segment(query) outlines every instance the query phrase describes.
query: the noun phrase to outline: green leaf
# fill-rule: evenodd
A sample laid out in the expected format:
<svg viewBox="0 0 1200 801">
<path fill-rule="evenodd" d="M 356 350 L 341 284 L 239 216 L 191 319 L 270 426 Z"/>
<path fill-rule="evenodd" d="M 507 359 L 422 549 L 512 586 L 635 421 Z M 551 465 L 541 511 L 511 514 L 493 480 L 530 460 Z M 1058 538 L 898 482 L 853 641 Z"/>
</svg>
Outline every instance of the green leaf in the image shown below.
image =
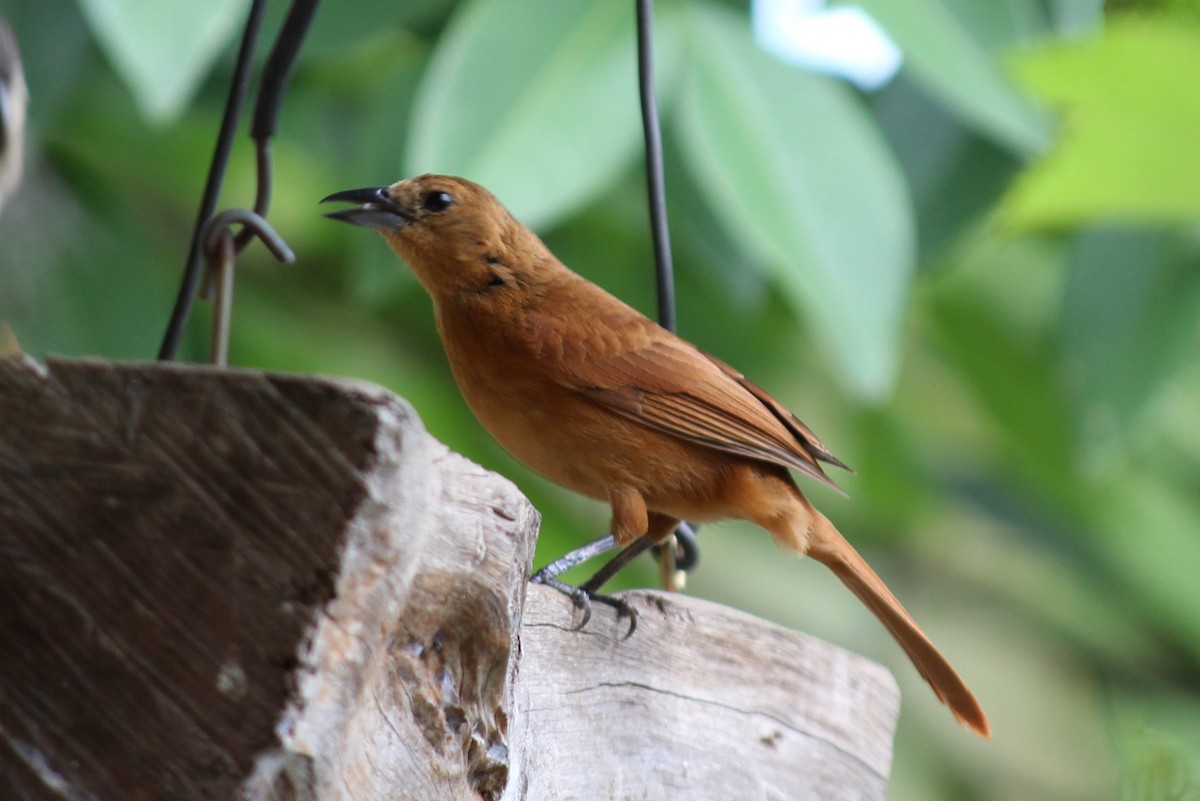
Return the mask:
<svg viewBox="0 0 1200 801">
<path fill-rule="evenodd" d="M 984 3 L 977 0 L 941 0 L 947 9 L 966 29 L 975 40 L 989 48 L 1006 47 L 1022 44 L 1041 37 L 1045 33 L 1049 23 L 1043 0 L 990 0 Z"/>
<path fill-rule="evenodd" d="M 694 177 L 734 237 L 772 271 L 789 298 L 812 320 L 812 329 L 826 345 L 828 357 L 852 391 L 875 399 L 890 390 L 896 373 L 901 322 L 913 268 L 913 223 L 909 201 L 898 166 L 875 127 L 849 90 L 835 80 L 790 68 L 755 47 L 748 22 L 715 5 L 698 3 L 690 7 L 688 33 L 694 45 L 679 104 L 680 141 Z"/>
<path fill-rule="evenodd" d="M 927 267 L 970 226 L 991 212 L 1021 166 L 1017 158 L 1010 152 L 966 127 L 904 75 L 871 98 L 878 123 L 891 144 L 904 171 L 913 199 L 918 227 L 918 266 Z"/>
<path fill-rule="evenodd" d="M 97 40 L 132 93 L 143 116 L 151 122 L 165 123 L 177 116 L 190 98 L 206 71 L 245 16 L 250 0 L 207 0 L 203 2 L 188 0 L 79 0 Z"/>
<path fill-rule="evenodd" d="M 1200 311 L 1200 275 L 1194 246 L 1189 248 L 1170 232 L 1139 229 L 1109 229 L 1086 232 L 1079 238 L 1070 264 L 1063 302 L 1061 335 L 1064 361 L 1069 374 L 1077 378 L 1077 404 L 1084 424 L 1082 442 L 1094 457 L 1099 446 L 1120 445 L 1141 417 L 1145 407 L 1192 349 L 1192 336 Z"/>
<path fill-rule="evenodd" d="M 1129 721 L 1122 726 L 1118 743 L 1123 769 L 1121 798 L 1130 801 L 1165 801 L 1169 799 L 1192 801 L 1198 797 L 1197 789 L 1200 785 L 1200 750 L 1196 749 L 1197 738 L 1195 733 L 1200 730 L 1200 719 L 1194 698 L 1189 696 L 1168 699 L 1167 705 L 1157 698 L 1151 713 L 1165 718 L 1176 726 L 1182 723 L 1186 738 L 1174 732 L 1149 727 L 1146 723 L 1148 705 L 1141 698 L 1121 705 L 1130 707 L 1128 711 L 1120 710 Z"/>
<path fill-rule="evenodd" d="M 930 310 L 939 345 L 989 417 L 1004 435 L 1004 446 L 1027 472 L 1032 483 L 1048 491 L 1063 491 L 1061 476 L 1072 471 L 1070 417 L 1057 376 L 1057 365 L 1050 350 L 1037 341 L 1026 341 L 1015 332 L 1011 323 L 986 304 L 974 298 L 963 296 L 938 299 Z"/>
<path fill-rule="evenodd" d="M 640 127 L 632 5 L 621 0 L 585 0 L 579 3 L 556 0 L 473 0 L 462 5 L 438 44 L 418 92 L 405 173 L 433 172 L 458 174 L 489 187 L 526 225 L 543 226 L 566 216 L 611 183 L 639 151 Z M 656 30 L 660 74 L 668 75 L 673 27 L 668 5 L 659 8 Z"/>
<path fill-rule="evenodd" d="M 875 17 L 904 52 L 906 71 L 932 95 L 975 129 L 1017 153 L 1029 154 L 1043 151 L 1049 142 L 1049 130 L 1044 117 L 1004 76 L 992 55 L 945 6 L 942 0 L 908 0 L 900 4 L 894 0 L 854 0 Z"/>
<path fill-rule="evenodd" d="M 1083 34 L 1094 30 L 1103 23 L 1104 0 L 1050 0 L 1048 8 L 1053 26 L 1060 35 L 1071 36 Z"/>
<path fill-rule="evenodd" d="M 1185 481 L 1180 485 L 1147 471 L 1131 471 L 1096 496 L 1091 507 L 1097 536 L 1091 544 L 1108 569 L 1124 583 L 1127 606 L 1141 610 L 1156 629 L 1170 631 L 1193 659 L 1200 659 L 1200 617 L 1195 613 L 1200 606 L 1200 582 L 1195 581 L 1195 566 L 1200 563 L 1200 505 L 1196 500 L 1194 482 Z"/>
<path fill-rule="evenodd" d="M 1118 17 L 1110 21 L 1103 35 L 1073 44 L 1058 44 L 1021 59 L 1019 73 L 1032 89 L 1064 110 L 1063 134 L 1055 150 L 1016 184 L 1001 209 L 1004 221 L 1016 227 L 1061 227 L 1091 220 L 1190 221 L 1200 214 L 1200 98 L 1190 78 L 1200 73 L 1200 28 L 1190 17 L 1166 15 L 1158 18 Z"/>
</svg>

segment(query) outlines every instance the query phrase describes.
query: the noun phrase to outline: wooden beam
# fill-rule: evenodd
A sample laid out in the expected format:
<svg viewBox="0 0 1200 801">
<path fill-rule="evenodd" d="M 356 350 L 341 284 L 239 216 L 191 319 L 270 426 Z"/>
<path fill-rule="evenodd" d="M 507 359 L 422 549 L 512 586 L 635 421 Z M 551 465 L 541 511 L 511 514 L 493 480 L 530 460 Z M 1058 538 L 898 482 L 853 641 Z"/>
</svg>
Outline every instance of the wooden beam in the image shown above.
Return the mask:
<svg viewBox="0 0 1200 801">
<path fill-rule="evenodd" d="M 526 584 L 539 515 L 511 483 L 450 452 L 427 434 L 410 406 L 376 386 L 347 381 L 195 367 L 0 358 L 0 797 L 7 799 L 402 799 L 652 799 L 885 798 L 899 692 L 883 667 L 819 641 L 695 598 L 649 591 L 626 595 L 640 613 L 636 633 L 601 605 L 584 631 L 573 630 L 578 615 L 563 595 Z"/>
</svg>

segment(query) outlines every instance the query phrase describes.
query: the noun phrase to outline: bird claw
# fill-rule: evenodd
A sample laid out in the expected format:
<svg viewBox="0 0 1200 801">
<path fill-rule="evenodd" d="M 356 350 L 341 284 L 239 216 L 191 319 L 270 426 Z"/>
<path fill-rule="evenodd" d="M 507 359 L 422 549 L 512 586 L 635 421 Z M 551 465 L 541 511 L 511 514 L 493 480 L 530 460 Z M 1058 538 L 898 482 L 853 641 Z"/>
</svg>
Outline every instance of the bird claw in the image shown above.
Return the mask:
<svg viewBox="0 0 1200 801">
<path fill-rule="evenodd" d="M 622 598 L 597 594 L 592 596 L 591 600 L 603 603 L 610 606 L 615 609 L 619 618 L 628 618 L 629 622 L 629 628 L 625 635 L 625 638 L 631 637 L 637 628 L 638 618 L 638 614 L 635 608 Z"/>
<path fill-rule="evenodd" d="M 543 569 L 531 576 L 530 582 L 550 587 L 570 598 L 577 609 L 581 609 L 583 613 L 580 622 L 572 629 L 576 631 L 582 630 L 590 620 L 592 612 L 592 601 L 612 607 L 616 611 L 619 618 L 629 618 L 630 624 L 626 638 L 632 635 L 636 629 L 638 617 L 636 610 L 624 599 L 601 594 L 588 588 L 572 586 L 550 575 Z"/>
</svg>

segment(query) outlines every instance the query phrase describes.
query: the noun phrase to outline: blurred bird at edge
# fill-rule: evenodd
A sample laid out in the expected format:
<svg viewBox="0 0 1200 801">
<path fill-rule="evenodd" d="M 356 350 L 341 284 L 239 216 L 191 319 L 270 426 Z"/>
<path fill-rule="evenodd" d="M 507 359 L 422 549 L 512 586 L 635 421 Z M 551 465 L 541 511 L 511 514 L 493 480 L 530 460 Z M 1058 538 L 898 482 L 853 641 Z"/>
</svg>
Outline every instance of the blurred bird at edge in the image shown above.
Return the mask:
<svg viewBox="0 0 1200 801">
<path fill-rule="evenodd" d="M 15 191 L 20 181 L 22 169 L 25 116 L 28 94 L 18 48 L 12 29 L 5 20 L 0 19 L 0 211 Z"/>
</svg>

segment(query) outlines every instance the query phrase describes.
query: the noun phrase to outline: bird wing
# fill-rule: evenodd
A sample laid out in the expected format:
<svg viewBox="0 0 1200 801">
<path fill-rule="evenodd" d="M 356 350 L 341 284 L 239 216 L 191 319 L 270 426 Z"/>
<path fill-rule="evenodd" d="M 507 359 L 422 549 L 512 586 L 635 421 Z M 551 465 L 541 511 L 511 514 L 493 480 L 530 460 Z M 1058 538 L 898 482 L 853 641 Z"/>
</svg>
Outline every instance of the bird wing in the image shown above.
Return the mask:
<svg viewBox="0 0 1200 801">
<path fill-rule="evenodd" d="M 623 304 L 615 308 L 607 297 L 606 312 L 598 313 L 594 304 L 585 315 L 572 315 L 574 323 L 568 330 L 561 316 L 530 314 L 525 321 L 532 339 L 541 344 L 539 359 L 552 379 L 612 411 L 649 428 L 717 450 L 796 469 L 838 490 L 817 460 L 844 467 L 798 418 L 766 393 L 723 362 L 708 355 Z"/>
<path fill-rule="evenodd" d="M 850 468 L 827 449 L 811 429 L 792 412 L 762 389 L 726 363 L 710 354 L 703 354 L 728 376 L 737 382 L 768 408 L 771 413 L 791 431 L 793 435 L 813 458 L 851 472 Z"/>
</svg>

